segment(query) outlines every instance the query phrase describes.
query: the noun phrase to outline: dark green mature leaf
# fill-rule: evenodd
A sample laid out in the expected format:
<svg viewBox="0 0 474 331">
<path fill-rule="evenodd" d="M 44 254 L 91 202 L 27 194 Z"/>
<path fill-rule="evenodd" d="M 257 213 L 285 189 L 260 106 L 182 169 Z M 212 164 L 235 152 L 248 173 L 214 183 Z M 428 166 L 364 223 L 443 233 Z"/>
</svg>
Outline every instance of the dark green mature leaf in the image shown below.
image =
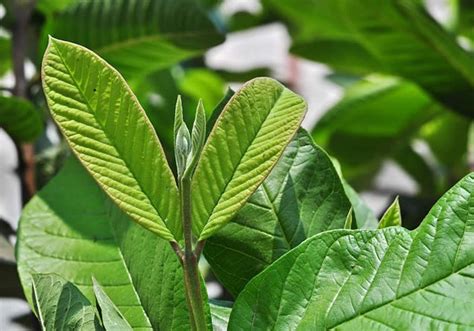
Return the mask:
<svg viewBox="0 0 474 331">
<path fill-rule="evenodd" d="M 235 302 L 229 323 L 229 330 L 259 330 L 263 329 L 306 330 L 383 330 L 472 329 L 474 325 L 474 300 L 474 219 L 471 212 L 474 207 L 474 173 L 463 179 L 438 201 L 418 229 L 411 232 L 398 226 L 379 230 L 350 231 L 339 230 L 322 233 L 309 239 L 280 259 L 250 282 Z"/>
<path fill-rule="evenodd" d="M 380 221 L 378 228 L 380 229 L 392 226 L 401 226 L 402 224 L 401 213 L 398 196 L 385 212 Z"/>
<path fill-rule="evenodd" d="M 93 287 L 98 306 L 100 307 L 100 313 L 102 320 L 103 325 L 107 331 L 112 331 L 117 330 L 126 331 L 133 330 L 129 324 L 121 313 L 112 301 L 107 295 L 103 289 L 97 281 L 93 277 Z"/>
<path fill-rule="evenodd" d="M 179 240 L 181 235 L 178 192 L 174 178 L 156 134 L 144 111 L 120 74 L 97 55 L 81 46 L 51 38 L 42 66 L 43 86 L 50 110 L 69 144 L 82 163 L 106 192 L 134 221 L 167 240 Z"/>
<path fill-rule="evenodd" d="M 96 315 L 96 309 L 84 295 L 79 290 L 76 286 L 57 275 L 53 274 L 32 274 L 32 286 L 34 293 L 34 304 L 37 316 L 43 330 L 47 331 L 86 330 L 102 330 Z"/>
<path fill-rule="evenodd" d="M 228 88 L 224 96 L 217 105 L 214 109 L 206 124 L 206 134 L 208 137 L 215 124 L 221 113 L 227 104 L 235 93 L 231 88 Z"/>
<path fill-rule="evenodd" d="M 306 109 L 306 105 L 303 99 L 276 81 L 268 78 L 257 78 L 245 84 L 231 99 L 226 105 L 216 122 L 205 145 L 192 182 L 193 206 L 193 231 L 200 240 L 206 239 L 227 223 L 244 204 L 250 196 L 267 176 L 281 155 L 300 125 Z"/>
<path fill-rule="evenodd" d="M 69 7 L 59 15 L 53 18 L 51 22 L 51 35 L 58 38 L 72 41 L 90 48 L 100 55 L 127 77 L 140 75 L 170 66 L 192 56 L 198 55 L 205 50 L 222 42 L 224 37 L 219 33 L 198 4 L 192 0 L 108 0 L 102 1 L 86 0 Z"/>
<path fill-rule="evenodd" d="M 10 97 L 0 96 L 0 127 L 4 129 L 12 138 L 14 140 L 18 142 L 30 142 L 35 140 L 43 131 L 43 122 L 39 111 L 27 100 L 15 97 Z"/>
<path fill-rule="evenodd" d="M 169 244 L 150 232 L 130 221 L 129 217 L 119 210 L 76 160 L 69 160 L 65 167 L 25 208 L 20 221 L 17 249 L 18 269 L 25 294 L 31 304 L 31 273 L 57 273 L 77 286 L 89 300 L 94 301 L 91 276 L 94 276 L 134 330 L 190 330 L 189 318 L 184 291 L 182 268 Z"/>
<path fill-rule="evenodd" d="M 415 85 L 392 77 L 378 76 L 369 76 L 348 88 L 343 99 L 325 114 L 313 130 L 313 136 L 316 142 L 324 148 L 340 162 L 345 178 L 352 183 L 357 183 L 373 177 L 383 161 L 396 155 L 407 146 L 410 141 L 424 124 L 440 112 L 440 107 L 427 95 Z"/>
<path fill-rule="evenodd" d="M 327 230 L 343 228 L 347 214 L 351 206 L 338 175 L 328 155 L 313 143 L 311 138 L 304 130 L 300 130 L 288 146 L 270 174 L 242 208 L 228 224 L 207 240 L 204 252 L 207 260 L 210 264 L 214 273 L 224 286 L 228 290 L 235 296 L 243 289 L 247 282 L 281 256 L 297 246 L 308 237 Z"/>
<path fill-rule="evenodd" d="M 415 82 L 448 107 L 465 115 L 474 116 L 474 110 L 470 101 L 474 99 L 474 56 L 459 46 L 455 37 L 451 35 L 426 13 L 420 2 L 409 0 L 383 1 L 373 0 L 322 0 L 318 1 L 296 0 L 268 0 L 265 2 L 273 7 L 298 28 L 295 44 L 291 50 L 296 54 L 317 61 L 326 63 L 338 70 L 361 74 L 376 71 L 401 76 Z"/>
</svg>

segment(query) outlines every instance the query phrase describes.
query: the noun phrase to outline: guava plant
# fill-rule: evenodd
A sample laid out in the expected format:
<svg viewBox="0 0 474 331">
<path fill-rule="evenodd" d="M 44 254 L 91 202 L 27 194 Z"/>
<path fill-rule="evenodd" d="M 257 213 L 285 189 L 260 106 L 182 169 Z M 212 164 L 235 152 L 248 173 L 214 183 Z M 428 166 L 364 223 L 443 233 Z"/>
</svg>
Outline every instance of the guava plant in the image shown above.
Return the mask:
<svg viewBox="0 0 474 331">
<path fill-rule="evenodd" d="M 247 83 L 207 121 L 203 107 L 199 103 L 191 131 L 184 121 L 181 100 L 177 101 L 174 131 L 176 170 L 173 174 L 156 134 L 139 103 L 119 73 L 94 53 L 78 45 L 50 38 L 42 69 L 43 86 L 50 110 L 75 155 L 58 175 L 26 207 L 21 220 L 17 256 L 23 288 L 45 330 L 126 330 L 222 330 L 427 329 L 474 328 L 474 216 L 474 175 L 467 176 L 439 200 L 417 230 L 411 232 L 402 228 L 398 203 L 392 205 L 379 223 L 359 217 L 354 213 L 343 182 L 330 159 L 299 126 L 306 108 L 304 100 L 274 80 L 260 77 Z M 237 298 L 233 304 L 208 300 L 198 264 L 202 251 L 219 281 Z"/>
</svg>

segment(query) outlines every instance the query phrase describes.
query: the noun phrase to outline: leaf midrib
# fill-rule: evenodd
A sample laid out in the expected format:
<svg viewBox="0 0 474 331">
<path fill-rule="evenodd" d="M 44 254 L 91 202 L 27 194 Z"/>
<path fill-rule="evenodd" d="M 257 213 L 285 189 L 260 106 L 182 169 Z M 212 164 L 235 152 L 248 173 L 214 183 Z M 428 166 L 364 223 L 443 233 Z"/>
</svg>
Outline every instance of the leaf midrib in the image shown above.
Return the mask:
<svg viewBox="0 0 474 331">
<path fill-rule="evenodd" d="M 154 204 L 152 198 L 151 200 L 149 196 L 143 189 L 142 184 L 138 181 L 136 176 L 134 172 L 130 167 L 127 161 L 122 156 L 121 152 L 113 142 L 109 135 L 101 123 L 97 119 L 95 112 L 89 101 L 85 96 L 76 79 L 72 74 L 69 67 L 64 60 L 63 55 L 59 47 L 55 43 L 55 48 L 57 51 L 63 65 L 66 69 L 69 75 L 73 81 L 76 87 L 82 98 L 86 104 L 89 111 L 93 116 L 97 124 L 101 127 L 102 131 L 116 151 L 121 160 L 122 160 L 143 194 L 147 197 L 150 205 L 155 210 L 156 214 L 160 219 L 163 224 L 163 227 L 173 236 L 171 232 L 167 227 L 166 216 L 164 219 Z M 100 181 L 95 181 L 104 189 L 106 188 Z M 65 135 L 64 135 L 68 141 L 70 139 Z M 87 171 L 89 172 L 89 170 L 86 166 Z M 81 160 L 80 156 L 78 160 Z M 74 149 L 72 150 L 77 153 Z M 110 69 L 114 70 L 113 68 Z"/>
</svg>

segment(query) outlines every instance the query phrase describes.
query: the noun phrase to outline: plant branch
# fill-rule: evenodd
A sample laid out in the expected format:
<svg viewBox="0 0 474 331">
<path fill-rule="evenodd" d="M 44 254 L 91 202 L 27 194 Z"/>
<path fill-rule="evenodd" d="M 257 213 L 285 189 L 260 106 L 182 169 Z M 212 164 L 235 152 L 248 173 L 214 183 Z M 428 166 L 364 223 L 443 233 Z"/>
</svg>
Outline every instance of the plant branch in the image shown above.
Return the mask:
<svg viewBox="0 0 474 331">
<path fill-rule="evenodd" d="M 184 253 L 178 243 L 179 242 L 174 241 L 170 241 L 170 244 L 175 253 L 178 257 L 182 265 L 184 262 Z"/>
<path fill-rule="evenodd" d="M 201 255 L 205 245 L 206 241 L 207 240 L 201 240 L 197 242 L 194 253 L 196 257 L 198 260 L 198 262 Z"/>
<path fill-rule="evenodd" d="M 199 331 L 203 331 L 207 330 L 206 318 L 201 291 L 201 279 L 198 265 L 199 257 L 193 252 L 192 237 L 192 225 L 191 202 L 191 178 L 189 174 L 184 174 L 180 181 L 180 195 L 182 218 L 184 238 L 185 244 L 183 266 L 186 296 L 192 325 L 194 330 Z"/>
<path fill-rule="evenodd" d="M 18 0 L 13 2 L 13 11 L 15 19 L 12 31 L 12 45 L 13 71 L 15 79 L 15 84 L 12 90 L 13 95 L 27 99 L 28 97 L 28 85 L 25 74 L 25 64 L 27 48 L 27 33 L 29 21 L 35 5 L 36 0 Z M 17 148 L 19 159 L 19 169 L 21 170 L 20 179 L 22 183 L 23 191 L 23 203 L 31 197 L 36 191 L 35 171 L 34 148 L 32 144 L 24 144 Z"/>
</svg>

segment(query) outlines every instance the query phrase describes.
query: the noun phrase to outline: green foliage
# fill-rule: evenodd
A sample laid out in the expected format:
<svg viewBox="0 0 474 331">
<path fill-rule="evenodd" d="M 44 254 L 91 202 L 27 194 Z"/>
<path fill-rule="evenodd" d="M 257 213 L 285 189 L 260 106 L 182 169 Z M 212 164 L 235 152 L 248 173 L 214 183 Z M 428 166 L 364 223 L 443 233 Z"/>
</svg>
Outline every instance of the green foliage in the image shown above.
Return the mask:
<svg viewBox="0 0 474 331">
<path fill-rule="evenodd" d="M 71 43 L 51 39 L 43 63 L 43 86 L 51 112 L 76 155 L 91 174 L 117 204 L 131 216 L 136 222 L 167 240 L 179 240 L 181 235 L 178 201 L 178 191 L 160 143 L 147 117 L 133 94 L 119 73 L 91 51 Z M 87 69 L 88 75 L 82 74 Z"/>
<path fill-rule="evenodd" d="M 345 176 L 349 181 L 357 183 L 373 176 L 384 160 L 388 158 L 398 158 L 402 154 L 406 159 L 406 149 L 410 142 L 418 133 L 422 126 L 440 113 L 440 107 L 416 85 L 393 77 L 377 76 L 372 75 L 348 87 L 342 100 L 327 112 L 316 125 L 313 131 L 313 138 L 340 162 Z M 434 184 L 427 179 L 423 187 L 426 191 L 433 190 Z M 431 172 L 427 171 L 425 176 Z"/>
<path fill-rule="evenodd" d="M 300 130 L 289 145 L 270 174 L 228 224 L 208 239 L 204 252 L 207 260 L 210 264 L 214 273 L 227 290 L 236 296 L 254 276 L 309 237 L 327 230 L 343 228 L 347 213 L 351 208 L 338 175 L 326 153 L 314 144 L 309 136 L 304 130 Z"/>
<path fill-rule="evenodd" d="M 231 303 L 219 301 L 210 301 L 210 308 L 212 319 L 212 325 L 214 331 L 226 331 L 232 308 Z"/>
<path fill-rule="evenodd" d="M 132 222 L 128 216 L 120 211 L 78 162 L 71 158 L 60 173 L 38 194 L 32 199 L 23 212 L 20 224 L 17 251 L 18 270 L 27 299 L 32 303 L 31 284 L 31 275 L 37 273 L 55 273 L 77 286 L 90 302 L 95 302 L 92 284 L 92 276 L 100 283 L 108 296 L 135 330 L 172 330 L 176 329 L 189 330 L 190 325 L 182 279 L 182 271 L 180 265 L 168 243 L 150 232 Z"/>
<path fill-rule="evenodd" d="M 378 228 L 381 229 L 392 226 L 401 226 L 402 224 L 401 215 L 401 211 L 399 203 L 398 196 L 385 212 L 380 221 Z"/>
<path fill-rule="evenodd" d="M 168 67 L 190 57 L 198 55 L 205 50 L 222 42 L 223 37 L 194 0 L 164 0 L 152 1 L 130 0 L 113 0 L 99 1 L 87 0 L 78 2 L 50 19 L 49 34 L 55 37 L 81 44 L 93 50 L 119 70 L 127 77 L 138 76 Z"/>
<path fill-rule="evenodd" d="M 452 110 L 473 117 L 474 113 L 469 101 L 474 99 L 474 56 L 462 48 L 453 36 L 445 30 L 425 11 L 420 2 L 409 0 L 388 1 L 366 0 L 359 1 L 345 0 L 325 0 L 319 1 L 291 0 L 266 0 L 267 4 L 278 11 L 283 17 L 296 27 L 295 40 L 292 50 L 295 54 L 320 62 L 326 63 L 337 70 L 360 74 L 364 74 L 376 71 L 403 77 L 416 83 Z"/>
<path fill-rule="evenodd" d="M 28 203 L 22 215 L 17 247 L 18 270 L 26 296 L 46 330 L 67 329 L 100 330 L 176 330 L 345 329 L 352 330 L 473 328 L 474 262 L 471 208 L 474 200 L 474 175 L 467 176 L 440 199 L 419 227 L 411 232 L 401 227 L 401 210 L 397 198 L 379 221 L 351 187 L 366 188 L 386 159 L 394 160 L 419 183 L 420 194 L 432 199 L 468 170 L 470 124 L 462 115 L 474 116 L 470 102 L 474 97 L 474 55 L 458 43 L 456 32 L 469 44 L 469 11 L 460 12 L 448 25 L 450 32 L 430 17 L 418 0 L 377 1 L 373 0 L 263 1 L 264 10 L 251 18 L 237 14 L 230 21 L 234 29 L 279 18 L 288 24 L 293 40 L 292 53 L 328 64 L 337 71 L 332 77 L 344 77 L 345 97 L 320 119 L 310 136 L 299 127 L 307 106 L 302 98 L 271 78 L 254 78 L 235 93 L 225 89 L 226 80 L 237 80 L 262 70 L 239 73 L 213 72 L 204 68 L 200 58 L 179 67 L 169 68 L 224 41 L 213 22 L 220 22 L 217 12 L 212 12 L 212 23 L 204 9 L 215 8 L 220 1 L 169 0 L 39 1 L 38 6 L 48 23 L 35 22 L 42 32 L 76 42 L 89 48 L 51 38 L 42 64 L 43 90 L 53 118 L 76 156 L 70 159 L 58 176 Z M 3 115 L 1 105 L 22 100 L 1 97 L 0 102 L 0 124 L 18 141 L 34 139 L 35 107 L 18 104 L 14 121 Z M 202 251 L 217 278 L 236 302 L 209 301 L 198 264 Z M 26 90 L 29 97 L 41 106 L 41 96 L 33 77 Z M 414 142 L 424 142 L 431 153 L 420 153 Z M 311 138 L 341 162 L 331 158 Z M 176 169 L 167 163 L 173 159 L 173 146 Z M 462 0 L 458 6 L 470 9 Z M 108 63 L 118 68 L 125 78 Z"/>
<path fill-rule="evenodd" d="M 473 207 L 474 175 L 470 174 L 439 200 L 417 230 L 411 232 L 399 227 L 392 227 L 376 231 L 353 231 L 341 230 L 322 233 L 309 239 L 280 259 L 252 280 L 235 302 L 229 324 L 229 330 L 296 329 L 326 330 L 336 328 L 341 330 L 432 329 L 463 328 L 470 329 L 474 324 L 473 308 L 474 280 L 473 220 L 468 211 Z"/>
<path fill-rule="evenodd" d="M 0 77 L 4 75 L 7 71 L 11 69 L 11 40 L 8 38 L 4 37 L 0 37 Z"/>
<path fill-rule="evenodd" d="M 94 291 L 97 301 L 98 306 L 100 306 L 100 313 L 104 327 L 108 331 L 119 330 L 128 331 L 133 329 L 131 327 L 123 316 L 118 309 L 104 291 L 98 282 L 93 278 L 93 287 Z"/>
<path fill-rule="evenodd" d="M 102 330 L 98 320 L 97 320 L 95 307 L 91 305 L 90 301 L 73 284 L 54 274 L 32 274 L 32 286 L 34 293 L 34 304 L 38 318 L 43 330 Z"/>
<path fill-rule="evenodd" d="M 36 139 L 43 132 L 43 121 L 39 111 L 35 109 L 34 105 L 27 100 L 15 97 L 8 97 L 0 96 L 0 127 L 4 129 L 11 137 L 14 140 L 18 142 L 30 142 Z"/>
<path fill-rule="evenodd" d="M 192 189 L 193 201 L 193 231 L 200 240 L 206 239 L 229 221 L 247 200 L 269 173 L 298 128 L 306 109 L 305 102 L 300 97 L 273 80 L 264 78 L 260 78 L 249 82 L 233 96 L 224 108 L 208 138 L 194 176 Z M 221 155 L 226 155 L 225 160 Z"/>
</svg>

